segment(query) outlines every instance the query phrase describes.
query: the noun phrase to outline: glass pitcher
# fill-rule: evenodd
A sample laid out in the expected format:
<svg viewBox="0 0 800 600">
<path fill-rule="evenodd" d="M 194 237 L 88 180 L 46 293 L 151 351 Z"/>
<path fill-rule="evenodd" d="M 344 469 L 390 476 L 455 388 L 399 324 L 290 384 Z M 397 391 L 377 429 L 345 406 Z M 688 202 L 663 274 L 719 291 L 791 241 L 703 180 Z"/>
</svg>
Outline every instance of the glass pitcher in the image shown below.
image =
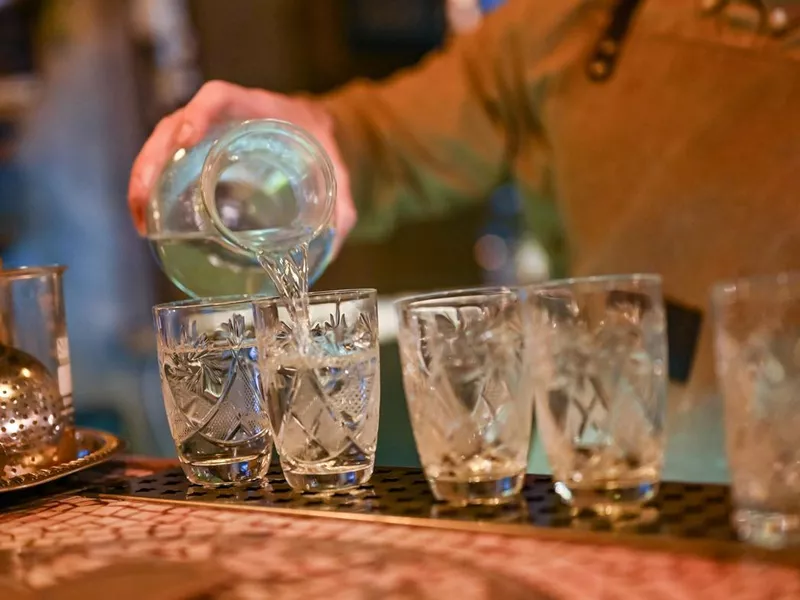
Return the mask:
<svg viewBox="0 0 800 600">
<path fill-rule="evenodd" d="M 150 198 L 147 217 L 147 236 L 166 275 L 184 292 L 195 297 L 248 294 L 275 294 L 275 286 L 257 260 L 258 251 L 282 256 L 300 243 L 309 241 L 308 258 L 309 283 L 313 283 L 322 273 L 331 259 L 334 230 L 332 219 L 336 190 L 333 166 L 323 148 L 305 131 L 289 123 L 275 120 L 254 120 L 220 126 L 195 146 L 177 151 L 164 169 Z"/>
</svg>

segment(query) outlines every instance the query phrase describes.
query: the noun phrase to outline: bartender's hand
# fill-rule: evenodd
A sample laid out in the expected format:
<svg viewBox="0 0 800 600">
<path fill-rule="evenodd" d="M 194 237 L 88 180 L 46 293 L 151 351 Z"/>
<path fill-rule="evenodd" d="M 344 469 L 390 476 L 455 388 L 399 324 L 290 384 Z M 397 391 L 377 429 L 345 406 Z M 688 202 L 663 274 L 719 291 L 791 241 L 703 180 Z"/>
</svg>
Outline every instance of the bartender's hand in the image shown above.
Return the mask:
<svg viewBox="0 0 800 600">
<path fill-rule="evenodd" d="M 161 120 L 141 150 L 133 165 L 129 184 L 128 201 L 134 223 L 141 236 L 145 234 L 145 209 L 151 190 L 168 159 L 180 148 L 190 146 L 200 141 L 212 125 L 225 121 L 264 118 L 276 118 L 298 125 L 315 137 L 326 150 L 334 166 L 337 182 L 337 198 L 334 212 L 336 235 L 333 252 L 337 252 L 356 221 L 356 212 L 351 195 L 348 172 L 341 158 L 333 133 L 332 119 L 320 105 L 304 99 L 294 98 L 258 89 L 250 89 L 220 81 L 213 81 L 205 84 L 186 106 Z"/>
</svg>

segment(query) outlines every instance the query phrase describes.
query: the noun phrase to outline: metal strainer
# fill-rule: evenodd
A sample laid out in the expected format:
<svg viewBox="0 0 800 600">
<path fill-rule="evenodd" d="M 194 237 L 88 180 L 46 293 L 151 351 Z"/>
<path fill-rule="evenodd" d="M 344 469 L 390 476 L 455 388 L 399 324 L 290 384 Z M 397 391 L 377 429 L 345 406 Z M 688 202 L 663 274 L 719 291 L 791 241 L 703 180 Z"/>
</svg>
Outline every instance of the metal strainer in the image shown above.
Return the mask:
<svg viewBox="0 0 800 600">
<path fill-rule="evenodd" d="M 71 380 L 61 278 L 64 268 L 60 266 L 0 269 L 0 482 L 23 475 L 30 474 L 76 458 L 74 421 L 71 397 Z"/>
<path fill-rule="evenodd" d="M 9 478 L 34 472 L 75 458 L 74 431 L 71 424 L 63 422 L 64 405 L 57 381 L 39 361 L 28 353 L 6 345 L 0 345 L 0 479 Z"/>
</svg>

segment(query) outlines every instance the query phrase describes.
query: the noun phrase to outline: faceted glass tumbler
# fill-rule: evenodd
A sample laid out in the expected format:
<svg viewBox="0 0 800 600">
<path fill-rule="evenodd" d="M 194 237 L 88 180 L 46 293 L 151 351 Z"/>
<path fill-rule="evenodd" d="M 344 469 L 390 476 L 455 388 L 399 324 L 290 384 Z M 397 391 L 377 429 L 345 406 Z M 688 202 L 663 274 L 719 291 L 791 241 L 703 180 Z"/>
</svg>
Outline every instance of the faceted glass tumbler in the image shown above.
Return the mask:
<svg viewBox="0 0 800 600">
<path fill-rule="evenodd" d="M 197 299 L 154 306 L 162 389 L 169 424 L 180 462 L 187 477 L 193 483 L 208 487 L 248 483 L 262 480 L 268 471 L 272 450 L 268 414 L 265 404 L 258 364 L 252 313 L 252 298 L 243 296 L 235 297 Z"/>
<path fill-rule="evenodd" d="M 628 512 L 637 512 L 642 504 L 656 494 L 660 482 L 664 452 L 664 428 L 667 386 L 667 349 L 665 316 L 660 277 L 652 275 L 624 275 L 556 281 L 528 288 L 528 301 L 533 352 L 534 387 L 538 426 L 552 471 L 558 496 L 579 511 L 585 509 L 612 517 Z"/>
<path fill-rule="evenodd" d="M 312 293 L 308 295 L 310 325 L 306 331 L 297 321 L 295 310 L 280 298 L 260 300 L 254 303 L 258 348 L 272 430 L 286 482 L 295 490 L 316 493 L 331 493 L 356 487 L 367 482 L 373 473 L 378 431 L 380 396 L 380 371 L 376 290 L 363 289 Z"/>
<path fill-rule="evenodd" d="M 526 357 L 526 334 L 524 328 L 524 306 L 519 292 L 500 288 L 464 290 L 412 297 L 399 301 L 396 308 L 400 322 L 399 341 L 404 384 L 413 431 L 423 468 L 435 498 L 455 504 L 495 504 L 509 500 L 519 493 L 524 482 L 533 426 L 533 403 Z"/>
<path fill-rule="evenodd" d="M 761 546 L 780 547 L 800 544 L 800 377 L 800 273 L 741 280 L 716 286 L 712 296 L 714 315 L 716 365 L 719 384 L 724 398 L 727 455 L 731 477 L 734 509 L 734 525 L 742 539 Z"/>
</svg>

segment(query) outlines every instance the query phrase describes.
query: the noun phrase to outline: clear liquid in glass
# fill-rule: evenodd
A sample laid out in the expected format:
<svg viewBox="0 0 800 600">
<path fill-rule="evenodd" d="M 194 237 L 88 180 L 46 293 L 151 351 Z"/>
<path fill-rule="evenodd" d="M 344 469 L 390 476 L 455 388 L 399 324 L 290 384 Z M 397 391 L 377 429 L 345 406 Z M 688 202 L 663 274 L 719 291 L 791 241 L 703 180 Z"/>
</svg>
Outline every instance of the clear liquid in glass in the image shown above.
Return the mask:
<svg viewBox="0 0 800 600">
<path fill-rule="evenodd" d="M 192 296 L 199 297 L 256 294 L 275 295 L 276 289 L 269 273 L 265 271 L 254 253 L 245 252 L 226 243 L 220 237 L 200 232 L 150 236 L 149 241 L 166 275 L 179 289 Z M 307 276 L 310 283 L 316 282 L 330 262 L 334 231 L 329 225 L 309 244 L 308 257 L 309 267 Z"/>
<path fill-rule="evenodd" d="M 267 397 L 274 437 L 281 459 L 284 475 L 293 488 L 309 491 L 328 492 L 351 488 L 368 482 L 373 470 L 378 427 L 379 386 L 378 349 L 372 344 L 362 346 L 348 334 L 328 336 L 324 327 L 311 323 L 308 293 L 307 248 L 303 244 L 285 256 L 260 255 L 259 260 L 274 282 L 289 314 L 289 352 L 265 357 L 262 366 L 269 379 Z"/>
<path fill-rule="evenodd" d="M 379 361 L 377 347 L 345 354 L 280 356 L 274 363 L 267 359 L 267 370 L 271 378 L 267 395 L 269 410 L 285 476 L 293 487 L 302 488 L 316 487 L 319 491 L 343 489 L 359 485 L 367 481 L 372 473 L 377 440 L 380 385 L 378 369 Z"/>
<path fill-rule="evenodd" d="M 237 482 L 261 480 L 268 468 L 272 449 L 267 411 L 263 401 L 256 349 L 252 343 L 233 348 L 228 345 L 211 341 L 167 350 L 162 358 L 162 383 L 169 424 L 176 443 L 179 458 L 190 471 L 190 477 L 194 482 L 212 486 Z"/>
</svg>

